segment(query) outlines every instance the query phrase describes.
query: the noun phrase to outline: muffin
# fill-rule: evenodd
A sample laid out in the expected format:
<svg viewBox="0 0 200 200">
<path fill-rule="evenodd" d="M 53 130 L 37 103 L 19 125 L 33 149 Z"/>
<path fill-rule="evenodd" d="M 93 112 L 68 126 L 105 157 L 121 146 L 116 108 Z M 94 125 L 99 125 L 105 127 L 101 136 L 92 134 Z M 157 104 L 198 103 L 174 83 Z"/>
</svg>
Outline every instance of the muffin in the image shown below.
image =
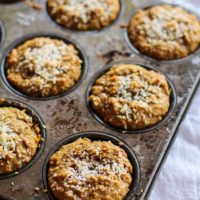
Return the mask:
<svg viewBox="0 0 200 200">
<path fill-rule="evenodd" d="M 132 182 L 132 173 L 133 171 L 132 166 L 125 151 L 120 147 L 115 145 L 109 141 L 92 141 L 87 138 L 81 138 L 71 143 L 64 145 L 51 157 L 50 161 L 50 165 L 48 173 L 49 186 L 52 192 L 56 199 L 61 200 L 75 200 L 79 199 L 90 200 L 123 200 L 126 196 L 129 191 L 129 188 Z"/>
<path fill-rule="evenodd" d="M 89 100 L 94 112 L 105 122 L 108 124 L 118 128 L 127 130 L 142 129 L 155 125 L 161 121 L 167 113 L 169 109 L 170 103 L 170 90 L 167 82 L 165 76 L 159 73 L 152 70 L 148 70 L 138 65 L 130 64 L 117 64 L 112 67 L 104 74 L 96 80 L 91 89 Z"/>
<path fill-rule="evenodd" d="M 142 53 L 153 58 L 161 60 L 166 60 L 179 59 L 187 56 L 191 54 L 196 51 L 200 44 L 200 22 L 198 18 L 194 15 L 179 7 L 172 6 L 168 5 L 157 5 L 159 6 L 154 6 L 148 9 L 143 10 L 139 10 L 132 18 L 129 24 L 128 29 L 128 33 L 131 43 Z"/>
<path fill-rule="evenodd" d="M 76 50 L 75 46 L 71 44 L 67 44 L 63 41 L 58 39 L 53 39 L 46 37 L 37 37 L 26 41 L 12 50 L 9 54 L 6 61 L 6 71 L 7 79 L 13 87 L 17 89 L 21 92 L 27 95 L 37 97 L 48 97 L 58 95 L 68 90 L 72 87 L 77 83 L 81 76 L 82 70 L 82 61 L 79 56 L 79 52 Z"/>
<path fill-rule="evenodd" d="M 18 108 L 8 107 L 0 107 L 0 175 L 15 172 L 23 167 L 30 162 L 36 153 L 41 139 L 40 130 L 39 126 L 33 122 L 33 119 L 25 113 L 25 110 L 19 110 Z"/>
<path fill-rule="evenodd" d="M 47 6 L 50 16 L 59 24 L 67 28 L 75 30 L 87 31 L 88 30 L 98 30 L 104 27 L 106 27 L 110 25 L 118 16 L 120 11 L 120 0 L 61 0 L 63 1 L 57 0 L 47 0 Z"/>
</svg>

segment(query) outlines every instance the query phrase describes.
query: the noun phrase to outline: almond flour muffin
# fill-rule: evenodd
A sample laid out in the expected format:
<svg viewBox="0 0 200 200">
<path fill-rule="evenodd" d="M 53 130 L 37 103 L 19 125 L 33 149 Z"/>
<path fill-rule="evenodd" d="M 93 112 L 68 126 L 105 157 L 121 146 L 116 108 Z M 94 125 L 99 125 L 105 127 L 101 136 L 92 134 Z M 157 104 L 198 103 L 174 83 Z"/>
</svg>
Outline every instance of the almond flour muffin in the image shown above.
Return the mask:
<svg viewBox="0 0 200 200">
<path fill-rule="evenodd" d="M 120 10 L 120 1 L 118 0 L 60 0 L 47 0 L 47 5 L 49 12 L 50 16 L 59 24 L 67 28 L 72 29 L 85 31 L 90 30 L 96 30 L 109 26 L 111 22 L 112 22 L 118 17 Z"/>
<path fill-rule="evenodd" d="M 41 140 L 40 129 L 38 125 L 33 123 L 33 119 L 26 114 L 24 110 L 20 110 L 16 108 L 10 107 L 0 107 L 0 175 L 15 172 L 23 167 L 31 161 L 37 150 L 39 146 L 40 140 Z"/>
<path fill-rule="evenodd" d="M 15 48 L 9 53 L 6 64 L 6 72 L 8 81 L 17 89 L 23 93 L 30 96 L 39 97 L 48 97 L 57 95 L 62 93 L 68 90 L 75 85 L 81 76 L 82 68 L 82 61 L 79 56 L 79 53 L 72 44 L 67 44 L 63 41 L 58 39 L 53 39 L 46 37 L 36 37 L 36 38 L 28 40 L 22 44 Z"/>
<path fill-rule="evenodd" d="M 138 65 L 128 64 L 117 64 L 110 68 L 108 72 L 107 72 L 99 78 L 96 81 L 92 87 L 89 99 L 91 105 L 95 113 L 105 122 L 113 126 L 118 128 L 130 130 L 139 129 L 143 129 L 154 125 L 160 122 L 167 113 L 169 109 L 170 103 L 170 92 L 168 84 L 166 80 L 165 76 L 153 71 L 148 70 Z"/>
<path fill-rule="evenodd" d="M 132 166 L 129 160 L 125 151 L 121 147 L 117 146 L 110 142 L 104 141 L 92 141 L 86 138 L 81 138 L 71 143 L 64 145 L 51 157 L 50 162 L 50 166 L 48 174 L 49 184 L 53 194 L 58 200 L 123 200 L 126 196 L 129 191 L 129 188 L 132 182 Z"/>
<path fill-rule="evenodd" d="M 177 59 L 185 57 L 193 53 L 200 45 L 200 22 L 196 16 L 179 7 L 172 6 L 168 5 L 158 5 L 145 10 L 141 10 L 136 13 L 132 18 L 129 24 L 128 31 L 129 38 L 132 43 L 139 51 L 148 56 L 158 59 L 162 60 L 166 60 Z"/>
</svg>

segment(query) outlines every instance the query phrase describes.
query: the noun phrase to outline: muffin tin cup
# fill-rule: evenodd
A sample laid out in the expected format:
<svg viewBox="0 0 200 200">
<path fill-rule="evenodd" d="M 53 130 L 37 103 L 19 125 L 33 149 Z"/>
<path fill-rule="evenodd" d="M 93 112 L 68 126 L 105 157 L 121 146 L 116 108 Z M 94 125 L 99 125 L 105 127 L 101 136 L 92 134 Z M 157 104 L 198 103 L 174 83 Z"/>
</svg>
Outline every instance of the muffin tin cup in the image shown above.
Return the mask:
<svg viewBox="0 0 200 200">
<path fill-rule="evenodd" d="M 96 73 L 91 80 L 86 90 L 85 96 L 86 100 L 86 103 L 89 111 L 96 120 L 102 125 L 109 129 L 113 130 L 117 132 L 129 134 L 136 134 L 148 132 L 156 130 L 160 128 L 166 124 L 170 118 L 174 111 L 176 107 L 177 101 L 177 95 L 176 90 L 172 82 L 165 73 L 155 67 L 145 64 L 139 62 L 129 61 L 125 61 L 113 62 L 106 66 L 101 70 Z M 162 74 L 165 75 L 169 88 L 171 92 L 170 97 L 170 106 L 168 111 L 164 118 L 158 123 L 152 126 L 142 129 L 135 129 L 129 130 L 131 129 L 125 129 L 113 126 L 105 122 L 101 118 L 94 110 L 89 100 L 90 95 L 92 86 L 95 84 L 95 81 L 108 71 L 114 65 L 119 64 L 123 64 L 134 64 L 139 65 L 143 67 L 148 70 L 152 70 L 154 71 Z"/>
<path fill-rule="evenodd" d="M 200 53 L 200 46 L 192 53 L 185 57 L 176 59 L 166 60 L 160 60 L 142 53 L 139 49 L 134 46 L 129 38 L 128 31 L 128 27 L 129 23 L 132 18 L 140 8 L 145 10 L 154 6 L 161 5 L 167 5 L 176 6 L 181 8 L 192 14 L 193 14 L 198 17 L 199 21 L 200 19 L 200 12 L 198 12 L 193 8 L 195 7 L 187 7 L 182 4 L 174 2 L 170 2 L 166 1 L 165 2 L 161 0 L 156 0 L 152 3 L 151 1 L 148 2 L 148 6 L 145 2 L 145 5 L 134 11 L 128 18 L 126 23 L 127 25 L 127 27 L 124 32 L 124 37 L 125 41 L 130 49 L 136 54 L 139 56 L 144 58 L 145 59 L 152 61 L 156 63 L 167 64 L 178 64 L 189 61 L 194 57 Z"/>
<path fill-rule="evenodd" d="M 68 31 L 68 32 L 82 35 L 83 34 L 89 35 L 94 34 L 100 34 L 105 32 L 103 31 L 106 31 L 112 27 L 117 23 L 118 23 L 121 18 L 123 15 L 125 11 L 125 5 L 123 1 L 124 0 L 119 0 L 120 4 L 120 11 L 116 19 L 109 24 L 109 25 L 98 30 L 85 30 L 87 31 L 72 29 L 68 28 L 62 25 L 55 21 L 53 17 L 51 16 L 47 5 L 47 1 L 44 1 L 44 6 L 46 14 L 46 15 L 51 21 L 52 22 L 62 30 L 64 31 Z"/>
<path fill-rule="evenodd" d="M 1 19 L 0 20 L 0 50 L 3 45 L 5 38 L 5 30 L 4 25 Z"/>
<path fill-rule="evenodd" d="M 15 100 L 9 99 L 0 99 L 0 107 L 12 107 L 17 108 L 21 110 L 25 110 L 27 114 L 33 118 L 33 122 L 38 123 L 41 132 L 40 132 L 42 139 L 39 144 L 39 146 L 36 153 L 33 157 L 31 161 L 24 166 L 18 170 L 14 172 L 5 174 L 0 174 L 0 180 L 10 178 L 19 175 L 29 169 L 39 158 L 43 152 L 46 142 L 46 136 L 47 138 L 46 132 L 46 128 L 42 119 L 36 111 L 31 107 L 26 104 Z"/>
<path fill-rule="evenodd" d="M 128 158 L 131 163 L 133 167 L 133 181 L 131 185 L 130 190 L 125 199 L 126 200 L 132 200 L 134 195 L 136 192 L 139 184 L 140 178 L 140 168 L 139 163 L 135 154 L 131 148 L 123 141 L 115 136 L 114 135 L 101 132 L 93 131 L 88 131 L 86 132 L 82 132 L 66 137 L 56 144 L 54 148 L 52 148 L 47 157 L 44 163 L 42 173 L 42 177 L 44 189 L 46 188 L 49 199 L 54 200 L 55 200 L 55 198 L 52 193 L 49 187 L 48 182 L 48 177 L 49 161 L 52 155 L 58 151 L 63 145 L 71 143 L 80 138 L 87 138 L 92 140 L 93 141 L 97 140 L 98 141 L 110 141 L 114 144 L 119 146 L 123 149 L 124 149 L 128 156 Z"/>
<path fill-rule="evenodd" d="M 57 33 L 53 33 L 39 32 L 40 33 L 35 33 L 27 35 L 23 37 L 22 37 L 11 44 L 4 53 L 0 64 L 1 70 L 0 68 L 2 82 L 6 89 L 7 89 L 14 94 L 27 99 L 44 101 L 47 100 L 51 100 L 55 99 L 60 98 L 67 95 L 77 89 L 78 87 L 83 81 L 84 80 L 88 70 L 88 61 L 87 56 L 84 50 L 78 43 L 71 39 L 68 39 L 61 35 Z M 36 38 L 37 37 L 48 37 L 54 39 L 58 39 L 63 41 L 67 44 L 71 44 L 75 46 L 76 50 L 78 50 L 79 54 L 80 57 L 83 62 L 82 65 L 82 73 L 80 78 L 76 83 L 76 84 L 69 89 L 62 93 L 57 95 L 46 97 L 41 97 L 31 96 L 24 93 L 19 90 L 8 81 L 6 73 L 6 65 L 7 57 L 12 49 L 15 48 L 28 40 Z"/>
</svg>

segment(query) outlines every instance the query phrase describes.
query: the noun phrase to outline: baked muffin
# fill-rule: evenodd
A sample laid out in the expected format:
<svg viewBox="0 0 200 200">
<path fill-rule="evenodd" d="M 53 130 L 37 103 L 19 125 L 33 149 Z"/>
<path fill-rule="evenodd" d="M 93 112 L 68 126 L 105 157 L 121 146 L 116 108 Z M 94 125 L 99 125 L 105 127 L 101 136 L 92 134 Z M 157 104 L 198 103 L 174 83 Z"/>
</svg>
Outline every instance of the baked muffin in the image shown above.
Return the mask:
<svg viewBox="0 0 200 200">
<path fill-rule="evenodd" d="M 46 37 L 38 37 L 26 41 L 22 44 L 13 49 L 9 54 L 7 58 L 6 66 L 6 70 L 7 78 L 11 85 L 23 93 L 30 96 L 39 97 L 45 97 L 54 96 L 62 93 L 68 90 L 75 85 L 81 76 L 82 68 L 82 61 L 76 48 L 71 44 L 67 44 L 63 41 L 58 39 L 53 39 Z"/>
<path fill-rule="evenodd" d="M 125 151 L 121 147 L 117 146 L 110 142 L 104 141 L 92 141 L 86 138 L 81 138 L 71 143 L 63 146 L 50 158 L 50 166 L 48 174 L 49 184 L 53 194 L 58 200 L 75 200 L 79 199 L 90 200 L 123 200 L 126 196 L 129 191 L 129 188 L 132 182 L 132 166 L 129 160 Z"/>
<path fill-rule="evenodd" d="M 40 130 L 39 125 L 34 123 L 32 118 L 26 114 L 24 110 L 20 110 L 16 108 L 10 107 L 0 107 L 0 174 L 5 174 L 15 172 L 23 167 L 31 161 L 37 150 L 39 145 L 41 139 Z"/>
<path fill-rule="evenodd" d="M 170 102 L 170 92 L 168 84 L 166 80 L 165 76 L 152 70 L 148 70 L 138 65 L 128 64 L 117 64 L 108 70 L 105 74 L 98 78 L 92 87 L 89 99 L 92 107 L 95 113 L 105 122 L 115 127 L 132 130 L 133 129 L 143 129 L 154 125 L 160 122 L 169 110 Z"/>
<path fill-rule="evenodd" d="M 91 30 L 98 30 L 104 27 L 106 27 L 110 25 L 118 16 L 120 11 L 120 0 L 61 0 L 63 1 L 57 0 L 47 0 L 47 6 L 50 16 L 59 24 L 67 28 L 71 29 L 84 31 Z"/>
<path fill-rule="evenodd" d="M 148 9 L 138 11 L 132 18 L 129 24 L 128 29 L 128 33 L 131 43 L 142 53 L 154 58 L 162 60 L 166 60 L 179 59 L 187 56 L 193 53 L 199 47 L 200 43 L 200 22 L 198 18 L 194 15 L 179 7 L 172 6 L 168 5 L 157 5 L 159 6 L 154 6 Z"/>
</svg>

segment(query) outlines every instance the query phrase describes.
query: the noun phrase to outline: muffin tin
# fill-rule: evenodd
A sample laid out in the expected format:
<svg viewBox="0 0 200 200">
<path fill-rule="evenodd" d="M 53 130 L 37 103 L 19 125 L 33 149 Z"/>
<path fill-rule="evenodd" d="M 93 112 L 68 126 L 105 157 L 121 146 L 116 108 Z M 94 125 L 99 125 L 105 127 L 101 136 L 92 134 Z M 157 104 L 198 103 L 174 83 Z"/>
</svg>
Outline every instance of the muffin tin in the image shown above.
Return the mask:
<svg viewBox="0 0 200 200">
<path fill-rule="evenodd" d="M 120 145 L 121 148 L 125 150 L 131 163 L 133 167 L 133 182 L 130 188 L 130 191 L 127 196 L 125 200 L 131 200 L 133 197 L 138 186 L 140 178 L 140 169 L 138 161 L 135 154 L 129 146 L 120 139 L 113 135 L 112 134 L 108 135 L 107 133 L 92 131 L 87 131 L 89 132 L 84 132 L 75 134 L 67 137 L 63 139 L 55 145 L 48 155 L 45 161 L 43 168 L 43 182 L 44 188 L 48 191 L 47 193 L 50 199 L 53 200 L 55 199 L 48 186 L 48 175 L 49 161 L 52 155 L 56 152 L 64 145 L 73 142 L 79 138 L 88 138 L 93 141 L 110 141 L 114 144 L 116 145 Z"/>
<path fill-rule="evenodd" d="M 169 151 L 178 132 L 178 129 L 186 112 L 200 79 L 199 68 L 200 70 L 200 56 L 197 52 L 181 61 L 167 61 L 163 62 L 145 57 L 140 54 L 134 53 L 130 48 L 125 38 L 126 27 L 131 15 L 138 9 L 149 6 L 149 0 L 138 1 L 130 0 L 121 1 L 123 10 L 115 23 L 101 31 L 91 31 L 86 33 L 68 30 L 56 25 L 54 21 L 48 16 L 46 9 L 46 1 L 36 0 L 34 2 L 41 3 L 42 7 L 40 11 L 27 6 L 23 1 L 16 4 L 0 4 L 1 19 L 5 26 L 6 33 L 4 45 L 0 48 L 0 56 L 4 59 L 8 48 L 13 44 L 17 44 L 18 39 L 25 35 L 43 32 L 62 35 L 67 40 L 74 40 L 82 46 L 87 55 L 88 61 L 88 71 L 84 79 L 78 87 L 70 93 L 47 101 L 33 99 L 20 95 L 16 95 L 6 87 L 0 84 L 0 91 L 1 97 L 15 99 L 25 102 L 36 110 L 45 122 L 48 136 L 44 152 L 31 168 L 20 175 L 6 179 L 0 181 L 0 192 L 16 199 L 20 199 L 33 200 L 35 196 L 41 199 L 48 199 L 42 184 L 42 169 L 44 161 L 49 151 L 56 146 L 57 142 L 77 132 L 96 130 L 117 136 L 128 144 L 135 153 L 140 164 L 141 176 L 137 191 L 134 194 L 134 199 L 147 199 L 150 191 L 156 179 L 159 170 Z M 167 123 L 161 127 L 139 134 L 131 134 L 119 133 L 107 127 L 103 126 L 94 119 L 86 106 L 85 97 L 86 90 L 88 86 L 94 78 L 95 73 L 102 69 L 112 61 L 119 62 L 128 60 L 146 66 L 156 67 L 169 77 L 176 89 L 177 93 L 177 105 L 173 113 Z M 152 0 L 151 6 L 165 2 L 170 4 L 173 0 Z M 197 9 L 187 4 L 186 7 L 199 15 Z M 27 23 L 22 23 L 23 15 L 25 20 L 32 19 Z M 1 77 L 3 74 L 3 64 L 1 67 Z"/>
</svg>

